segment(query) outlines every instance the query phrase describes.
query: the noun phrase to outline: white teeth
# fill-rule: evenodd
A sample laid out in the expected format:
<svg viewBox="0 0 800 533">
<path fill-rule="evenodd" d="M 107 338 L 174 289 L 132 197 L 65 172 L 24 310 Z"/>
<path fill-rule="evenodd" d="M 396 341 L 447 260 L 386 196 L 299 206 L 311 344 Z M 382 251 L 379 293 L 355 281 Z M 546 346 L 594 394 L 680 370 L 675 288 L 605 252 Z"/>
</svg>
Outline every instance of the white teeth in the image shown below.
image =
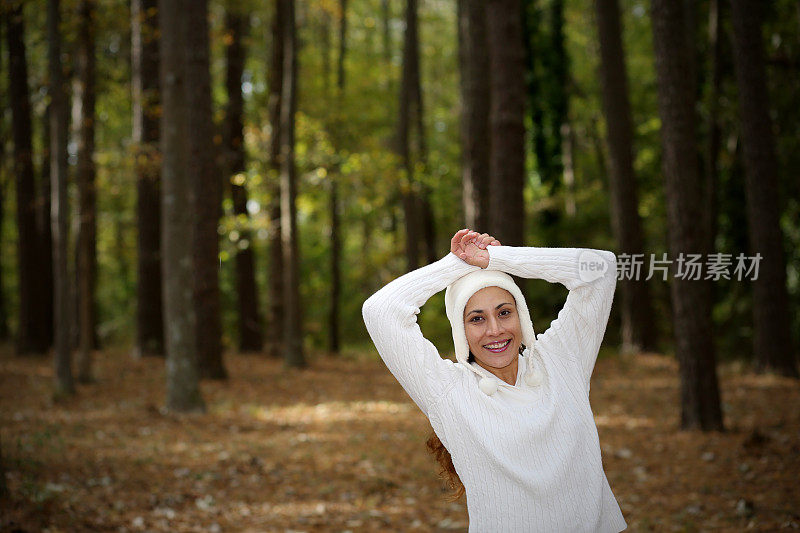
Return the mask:
<svg viewBox="0 0 800 533">
<path fill-rule="evenodd" d="M 503 347 L 507 345 L 510 341 L 510 339 L 508 340 L 491 344 L 484 345 L 485 348 L 490 349 L 498 349 Z"/>
</svg>

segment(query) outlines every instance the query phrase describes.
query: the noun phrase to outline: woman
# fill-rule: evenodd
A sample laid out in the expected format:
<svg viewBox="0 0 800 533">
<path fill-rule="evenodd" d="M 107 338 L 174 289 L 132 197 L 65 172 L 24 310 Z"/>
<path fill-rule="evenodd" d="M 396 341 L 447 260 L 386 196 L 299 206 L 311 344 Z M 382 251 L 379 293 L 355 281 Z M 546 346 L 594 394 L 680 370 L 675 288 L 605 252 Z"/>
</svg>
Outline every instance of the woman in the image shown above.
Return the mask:
<svg viewBox="0 0 800 533">
<path fill-rule="evenodd" d="M 573 532 L 577 531 L 618 532 L 627 527 L 603 471 L 598 436 L 589 402 L 589 382 L 607 322 L 616 282 L 615 255 L 606 251 L 559 248 L 505 247 L 490 236 L 465 229 L 453 235 L 450 254 L 436 262 L 406 274 L 385 286 L 364 303 L 363 314 L 367 329 L 388 368 L 427 417 L 449 455 L 466 493 L 471 532 Z M 535 336 L 524 296 L 508 274 L 562 283 L 570 291 L 563 309 L 545 333 Z M 446 312 L 452 327 L 457 363 L 441 358 L 435 347 L 423 337 L 415 320 L 420 308 L 434 293 L 446 288 Z"/>
</svg>

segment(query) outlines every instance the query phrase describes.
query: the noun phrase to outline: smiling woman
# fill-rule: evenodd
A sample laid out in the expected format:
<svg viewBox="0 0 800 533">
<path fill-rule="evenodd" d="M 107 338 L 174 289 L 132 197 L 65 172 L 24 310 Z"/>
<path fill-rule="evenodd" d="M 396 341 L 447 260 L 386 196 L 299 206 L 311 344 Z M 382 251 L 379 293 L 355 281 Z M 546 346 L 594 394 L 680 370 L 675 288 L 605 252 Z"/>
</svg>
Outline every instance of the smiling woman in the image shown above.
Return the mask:
<svg viewBox="0 0 800 533">
<path fill-rule="evenodd" d="M 363 315 L 368 330 L 386 365 L 430 421 L 435 433 L 427 443 L 457 493 L 466 492 L 471 532 L 591 531 L 616 533 L 627 527 L 603 470 L 598 435 L 589 400 L 589 382 L 611 308 L 616 281 L 615 255 L 607 251 L 591 250 L 591 257 L 605 265 L 596 275 L 588 276 L 581 272 L 580 262 L 587 249 L 506 247 L 488 235 L 464 229 L 453 235 L 450 254 L 437 262 L 410 272 L 388 284 L 364 302 Z M 525 299 L 509 274 L 561 283 L 570 290 L 564 307 L 546 332 L 536 337 Z M 446 288 L 445 309 L 452 328 L 457 363 L 441 358 L 435 347 L 423 337 L 416 320 L 420 307 L 434 294 Z"/>
<path fill-rule="evenodd" d="M 496 375 L 506 382 L 512 385 L 516 382 L 518 359 L 522 345 L 522 336 L 519 318 L 517 314 L 515 300 L 509 291 L 493 286 L 479 290 L 468 300 L 464 313 L 464 326 L 471 359 L 477 362 L 480 366 Z"/>
</svg>

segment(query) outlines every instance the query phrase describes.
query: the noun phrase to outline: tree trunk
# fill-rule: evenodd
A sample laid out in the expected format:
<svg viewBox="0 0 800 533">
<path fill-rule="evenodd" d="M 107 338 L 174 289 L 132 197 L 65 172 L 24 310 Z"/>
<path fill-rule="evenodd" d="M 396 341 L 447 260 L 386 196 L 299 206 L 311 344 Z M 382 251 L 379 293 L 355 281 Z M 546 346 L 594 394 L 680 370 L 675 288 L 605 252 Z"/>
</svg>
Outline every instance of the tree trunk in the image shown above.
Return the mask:
<svg viewBox="0 0 800 533">
<path fill-rule="evenodd" d="M 525 98 L 525 84 L 524 53 L 521 22 L 522 7 L 519 0 L 489 0 L 486 5 L 490 65 L 491 95 L 490 128 L 491 142 L 491 168 L 489 219 L 489 232 L 505 245 L 520 246 L 524 244 L 524 211 L 523 194 L 525 171 L 525 131 L 524 124 Z"/>
<path fill-rule="evenodd" d="M 55 345 L 54 360 L 57 396 L 74 393 L 74 385 L 71 364 L 71 345 L 70 341 L 71 319 L 67 265 L 68 238 L 67 162 L 68 121 L 64 82 L 61 59 L 61 46 L 59 0 L 48 0 L 48 14 L 47 18 L 49 51 L 48 55 L 50 83 L 49 91 L 51 100 L 50 140 L 51 164 L 50 172 L 51 184 L 51 218 L 53 242 L 53 272 L 55 295 Z"/>
<path fill-rule="evenodd" d="M 605 114 L 610 167 L 611 211 L 613 226 L 621 254 L 644 254 L 644 248 L 641 218 L 638 213 L 638 187 L 633 168 L 633 130 L 630 105 L 628 97 L 628 84 L 623 47 L 618 0 L 595 0 L 601 57 L 600 74 Z M 657 340 L 653 309 L 647 282 L 643 279 L 621 280 L 620 285 L 622 296 L 622 348 L 623 352 L 654 351 L 657 347 Z"/>
<path fill-rule="evenodd" d="M 559 191 L 563 182 L 564 166 L 564 131 L 569 119 L 568 115 L 569 93 L 568 81 L 569 61 L 565 46 L 564 27 L 564 0 L 552 0 L 549 13 L 550 32 L 549 53 L 543 55 L 545 71 L 552 77 L 549 94 L 546 100 L 551 116 L 549 136 L 551 137 L 552 157 L 552 173 L 550 180 L 553 192 Z M 558 217 L 557 210 L 553 215 Z"/>
<path fill-rule="evenodd" d="M 239 350 L 245 352 L 256 352 L 262 349 L 263 342 L 254 264 L 253 242 L 247 207 L 248 194 L 243 182 L 233 176 L 239 175 L 244 176 L 245 168 L 245 157 L 243 127 L 243 119 L 244 107 L 241 86 L 246 54 L 243 43 L 249 24 L 249 17 L 232 2 L 228 2 L 226 17 L 226 31 L 228 35 L 226 85 L 228 96 L 228 105 L 226 113 L 225 144 L 227 155 L 225 159 L 226 177 L 230 185 L 234 214 L 243 221 L 239 234 L 235 261 L 236 273 L 236 285 L 238 297 L 239 339 Z"/>
<path fill-rule="evenodd" d="M 0 342 L 6 342 L 10 336 L 8 326 L 8 315 L 5 291 L 5 280 L 2 274 L 2 269 L 0 269 Z M 6 194 L 5 185 L 6 181 L 4 176 L 6 172 L 6 168 L 4 164 L 0 164 L 0 247 L 2 243 L 5 200 Z M 4 161 L 6 161 L 5 145 L 0 146 L 0 157 Z M 4 128 L 0 128 L 0 135 L 6 135 Z"/>
<path fill-rule="evenodd" d="M 331 247 L 331 253 L 330 257 L 331 279 L 330 306 L 328 318 L 328 347 L 329 353 L 338 355 L 340 351 L 339 320 L 339 308 L 341 288 L 341 281 L 340 256 L 341 246 L 338 181 L 341 175 L 338 168 L 330 177 Z M 347 0 L 340 0 L 339 51 L 337 69 L 337 98 L 340 105 L 343 104 L 346 80 L 345 73 L 345 61 L 347 49 Z"/>
<path fill-rule="evenodd" d="M 283 250 L 282 246 L 280 172 L 281 134 L 280 112 L 282 107 L 283 63 L 283 31 L 285 16 L 284 0 L 275 0 L 275 10 L 272 23 L 272 53 L 269 68 L 269 90 L 268 109 L 271 129 L 269 161 L 270 169 L 269 183 L 271 192 L 269 210 L 270 223 L 268 289 L 269 302 L 268 319 L 266 323 L 267 349 L 269 357 L 278 358 L 283 357 Z"/>
<path fill-rule="evenodd" d="M 7 159 L 5 142 L 0 147 L 0 186 L 0 248 L 2 248 L 2 243 L 5 199 L 6 195 L 6 163 Z M 6 342 L 9 338 L 7 307 L 5 296 L 5 289 L 4 277 L 0 267 L 0 342 Z M 4 495 L 6 492 L 4 476 L 5 472 L 2 465 L 2 453 L 0 449 L 0 477 L 4 477 L 0 481 L 0 495 Z M 5 138 L 9 137 L 4 120 L 0 126 L 0 138 Z M 7 12 L 0 12 L 0 22 L 4 25 L 8 14 Z M 0 107 L 4 108 L 7 105 L 4 97 L 0 96 Z M 2 39 L 0 39 L 0 57 L 2 57 Z"/>
<path fill-rule="evenodd" d="M 8 496 L 9 491 L 6 482 L 6 470 L 5 463 L 3 457 L 2 444 L 0 440 L 0 497 L 4 497 Z"/>
<path fill-rule="evenodd" d="M 39 264 L 39 249 L 40 243 L 36 225 L 36 201 L 32 152 L 32 129 L 24 30 L 23 6 L 21 2 L 14 2 L 6 9 L 6 35 L 9 59 L 9 77 L 8 96 L 12 115 L 13 161 L 13 172 L 15 176 L 18 238 L 18 326 L 16 348 L 18 353 L 44 353 L 50 344 L 42 332 L 41 285 L 39 277 L 42 273 Z M 49 271 L 44 273 L 48 277 L 52 275 Z"/>
<path fill-rule="evenodd" d="M 297 188 L 294 147 L 295 141 L 295 129 L 297 66 L 295 7 L 295 0 L 282 0 L 284 4 L 283 45 L 283 77 L 280 114 L 281 136 L 280 175 L 281 191 L 281 229 L 283 260 L 283 331 L 284 335 L 283 354 L 286 365 L 292 367 L 304 367 L 306 363 L 303 351 L 302 322 L 300 307 L 299 278 L 299 255 L 296 210 L 296 202 Z"/>
<path fill-rule="evenodd" d="M 79 196 L 79 227 L 76 246 L 77 250 L 78 312 L 79 347 L 77 360 L 78 380 L 83 383 L 92 382 L 92 352 L 95 348 L 96 327 L 95 292 L 97 264 L 96 255 L 96 199 L 94 154 L 95 110 L 95 54 L 94 21 L 95 5 L 94 0 L 82 0 L 79 9 L 79 42 L 75 98 L 77 103 L 78 135 L 77 169 L 76 173 Z"/>
<path fill-rule="evenodd" d="M 418 202 L 413 180 L 413 167 L 409 142 L 410 132 L 412 89 L 417 27 L 416 0 L 407 0 L 405 15 L 406 24 L 404 38 L 402 72 L 399 107 L 397 142 L 397 152 L 402 162 L 406 177 L 401 191 L 406 241 L 406 255 L 407 267 L 408 271 L 415 270 L 419 265 L 419 243 L 421 239 L 421 232 L 419 226 Z"/>
<path fill-rule="evenodd" d="M 488 229 L 490 166 L 490 146 L 489 123 L 490 102 L 489 61 L 487 46 L 486 13 L 483 0 L 458 0 L 458 30 L 462 104 L 461 125 L 462 169 L 462 196 L 465 226 L 482 232 Z"/>
<path fill-rule="evenodd" d="M 219 279 L 219 241 L 218 226 L 221 213 L 222 181 L 217 159 L 218 147 L 213 140 L 216 134 L 212 118 L 211 84 L 209 65 L 208 0 L 195 0 L 188 3 L 184 14 L 188 24 L 185 98 L 187 102 L 188 124 L 188 170 L 195 187 L 195 220 L 196 228 L 193 241 L 195 270 L 194 287 L 197 322 L 196 334 L 197 338 L 198 369 L 202 378 L 226 379 L 227 375 L 222 359 Z"/>
<path fill-rule="evenodd" d="M 161 225 L 160 208 L 159 127 L 160 100 L 159 91 L 159 58 L 157 0 L 132 0 L 132 65 L 133 109 L 133 137 L 137 186 L 137 226 L 138 230 L 136 343 L 135 356 L 164 356 L 164 343 L 160 240 Z"/>
<path fill-rule="evenodd" d="M 39 188 L 37 198 L 36 218 L 38 242 L 38 252 L 40 259 L 38 266 L 41 282 L 37 296 L 37 303 L 42 311 L 40 320 L 42 345 L 46 347 L 54 346 L 55 318 L 55 304 L 53 246 L 51 215 L 51 181 L 50 177 L 51 167 L 50 147 L 51 143 L 50 127 L 52 114 L 51 105 L 47 105 L 43 116 L 42 139 L 43 152 L 42 157 L 42 163 L 39 176 Z"/>
<path fill-rule="evenodd" d="M 691 66 L 692 43 L 688 42 L 682 3 L 671 0 L 652 0 L 652 15 L 660 116 L 662 123 L 662 163 L 665 182 L 670 253 L 674 261 L 682 254 L 707 254 L 710 248 L 704 225 L 696 223 L 703 220 L 703 198 L 695 146 L 694 84 L 690 76 Z M 710 286 L 708 281 L 684 279 L 675 275 L 671 285 L 674 330 L 676 334 L 676 352 L 680 367 L 681 389 L 681 427 L 685 429 L 722 430 L 723 425 L 715 362 L 715 350 L 712 331 Z"/>
<path fill-rule="evenodd" d="M 764 63 L 761 24 L 763 6 L 761 2 L 750 0 L 733 0 L 732 5 L 734 59 L 738 91 L 743 146 L 749 237 L 752 254 L 760 253 L 762 257 L 757 278 L 753 282 L 754 350 L 757 371 L 772 372 L 791 377 L 799 377 L 790 333 L 788 296 L 786 285 L 786 268 L 779 217 L 781 211 L 779 198 L 778 168 Z"/>
<path fill-rule="evenodd" d="M 192 0 L 160 0 L 158 8 L 160 35 L 160 82 L 163 106 L 160 135 L 162 159 L 162 259 L 167 381 L 166 408 L 181 412 L 205 411 L 199 387 L 194 286 L 193 236 L 195 229 L 195 188 L 188 167 L 189 148 L 188 137 L 188 112 L 186 67 L 188 26 L 186 13 Z"/>
<path fill-rule="evenodd" d="M 708 33 L 711 68 L 711 77 L 710 90 L 708 98 L 708 139 L 706 163 L 705 190 L 704 194 L 707 202 L 706 212 L 707 218 L 705 222 L 710 240 L 714 244 L 717 233 L 717 188 L 719 168 L 719 153 L 721 141 L 721 132 L 719 114 L 719 101 L 722 90 L 722 49 L 720 37 L 722 30 L 720 25 L 721 21 L 721 8 L 719 0 L 710 0 L 709 7 Z"/>
<path fill-rule="evenodd" d="M 405 16 L 406 22 L 403 55 L 403 62 L 396 144 L 396 150 L 402 162 L 406 177 L 401 192 L 405 223 L 407 268 L 414 271 L 420 264 L 420 243 L 424 244 L 426 259 L 431 260 L 431 255 L 436 255 L 434 236 L 434 220 L 431 206 L 427 200 L 428 192 L 424 184 L 416 182 L 414 173 L 415 159 L 424 165 L 426 161 L 426 146 L 424 133 L 422 97 L 420 83 L 417 0 L 407 0 Z M 412 128 L 417 130 L 412 151 L 411 133 Z"/>
</svg>

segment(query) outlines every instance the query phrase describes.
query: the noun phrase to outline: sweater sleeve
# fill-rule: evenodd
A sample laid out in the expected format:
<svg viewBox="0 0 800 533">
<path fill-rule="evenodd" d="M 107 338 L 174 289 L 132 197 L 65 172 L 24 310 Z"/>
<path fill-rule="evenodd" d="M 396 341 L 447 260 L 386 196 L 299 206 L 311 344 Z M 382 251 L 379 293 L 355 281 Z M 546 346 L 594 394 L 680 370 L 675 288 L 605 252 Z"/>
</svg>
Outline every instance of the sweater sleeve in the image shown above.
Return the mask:
<svg viewBox="0 0 800 533">
<path fill-rule="evenodd" d="M 580 365 L 584 382 L 588 384 L 595 364 L 601 342 L 607 325 L 616 285 L 616 257 L 612 252 L 592 249 L 489 246 L 490 261 L 489 268 L 526 278 L 532 278 L 561 283 L 569 290 L 565 304 L 558 316 L 544 333 L 537 335 L 538 348 L 554 353 L 574 357 Z"/>
<path fill-rule="evenodd" d="M 469 265 L 453 254 L 449 254 L 438 261 L 408 273 L 392 281 L 367 299 L 363 305 L 362 312 L 366 327 L 383 361 L 413 400 L 427 416 L 429 408 L 451 383 L 454 370 L 452 362 L 441 358 L 435 346 L 422 335 L 416 318 L 420 308 L 429 298 L 462 276 L 480 268 Z"/>
</svg>

